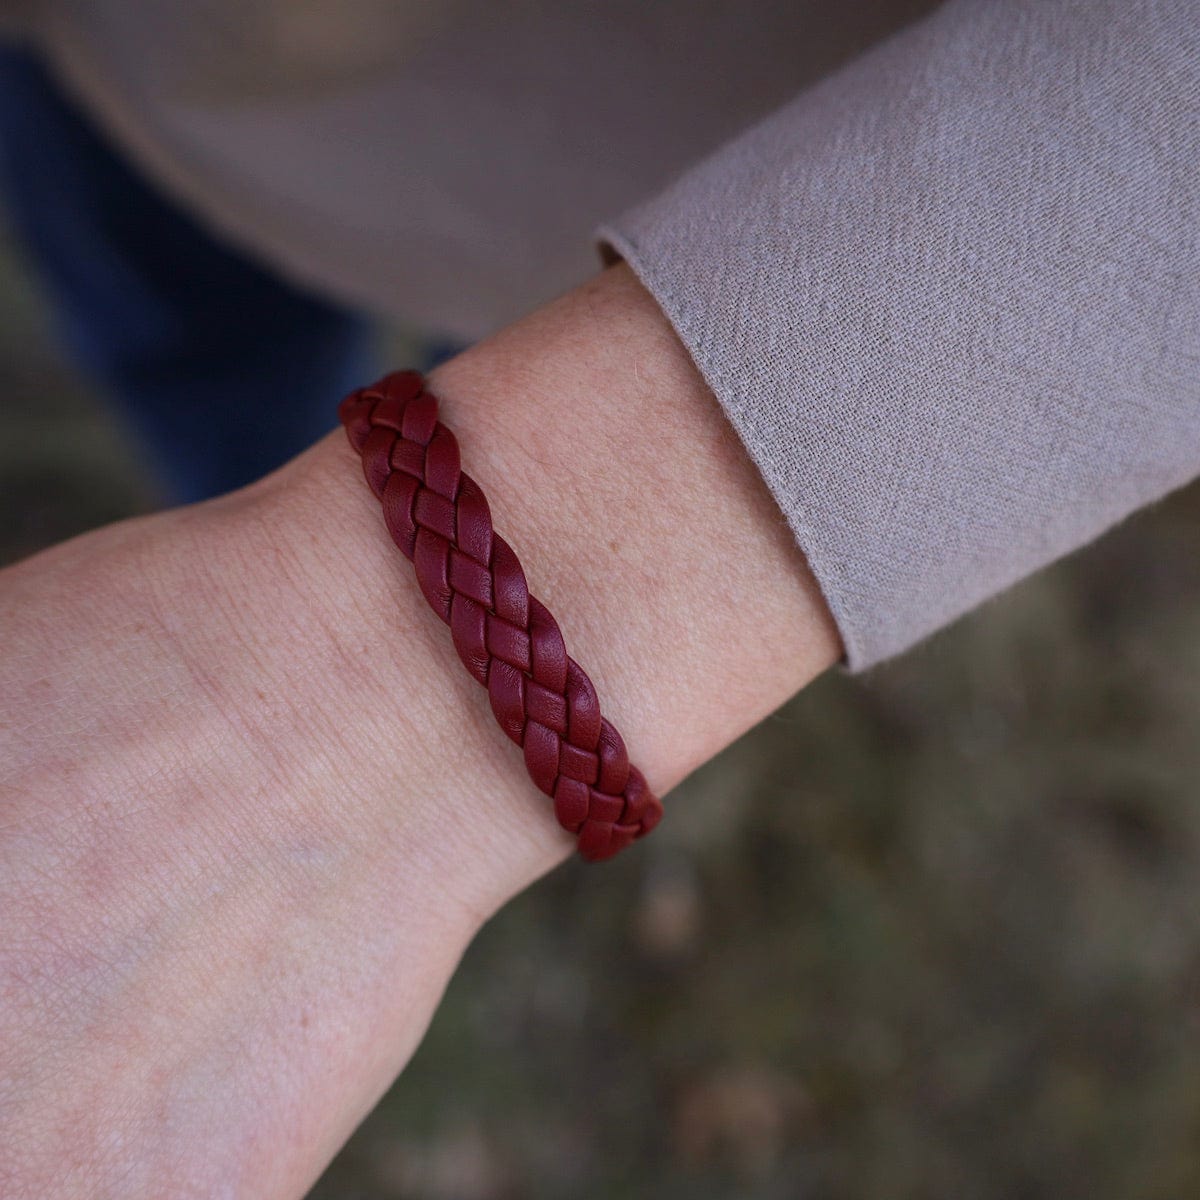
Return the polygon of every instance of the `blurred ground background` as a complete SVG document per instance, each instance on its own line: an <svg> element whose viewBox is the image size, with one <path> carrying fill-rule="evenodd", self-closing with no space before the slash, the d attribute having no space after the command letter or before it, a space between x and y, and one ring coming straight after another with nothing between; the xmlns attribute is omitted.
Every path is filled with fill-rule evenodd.
<svg viewBox="0 0 1200 1200"><path fill-rule="evenodd" d="M669 797L669 818L654 838L600 871L570 864L502 912L470 950L413 1064L316 1186L313 1200L520 1200L912 1197L1167 1200L1200 1195L1200 496L1192 487L1003 597L904 659L864 678L826 677ZM0 558L5 560L156 503L148 466L54 351L44 311L11 245L0 241Z"/></svg>

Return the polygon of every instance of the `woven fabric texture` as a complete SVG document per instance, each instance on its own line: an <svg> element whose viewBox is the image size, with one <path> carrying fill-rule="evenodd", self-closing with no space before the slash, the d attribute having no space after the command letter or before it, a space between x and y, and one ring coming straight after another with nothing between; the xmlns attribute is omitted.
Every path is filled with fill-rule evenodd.
<svg viewBox="0 0 1200 1200"><path fill-rule="evenodd" d="M809 91L646 202L601 228L597 235L626 257L668 313L780 504L832 608L851 668L865 668L899 651L1200 472L1200 6L1189 0L1055 0L1026 3L966 0L945 7Z"/></svg>

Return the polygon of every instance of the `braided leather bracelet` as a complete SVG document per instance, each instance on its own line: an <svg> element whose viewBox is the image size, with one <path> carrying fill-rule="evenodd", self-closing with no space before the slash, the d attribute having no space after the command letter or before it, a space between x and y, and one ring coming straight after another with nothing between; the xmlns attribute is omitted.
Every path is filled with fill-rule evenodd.
<svg viewBox="0 0 1200 1200"><path fill-rule="evenodd" d="M561 631L546 607L529 592L522 567L508 544L493 529L488 503L478 485L460 469L458 440L438 419L437 400L417 371L400 371L345 397L338 414L356 451L361 453L366 480L382 504L385 523L396 545L414 564L421 591L436 614L450 627L457 652L470 674L488 690L493 712L503 731L524 750L525 765L535 784L552 799L559 824L577 835L580 855L591 862L611 857L659 823L662 805L630 761L621 735L601 714L594 687L585 672L567 655Z"/></svg>

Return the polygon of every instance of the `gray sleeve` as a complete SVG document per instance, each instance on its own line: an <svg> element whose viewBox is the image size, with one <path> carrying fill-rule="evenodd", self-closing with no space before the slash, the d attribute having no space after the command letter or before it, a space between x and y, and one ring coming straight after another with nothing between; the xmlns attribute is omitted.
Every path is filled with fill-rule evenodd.
<svg viewBox="0 0 1200 1200"><path fill-rule="evenodd" d="M895 654L995 593L1200 473L1200 7L1190 0L953 0L927 18L843 68L690 170L658 195L596 229L596 239L628 260L680 333L788 520L841 629L851 670Z"/></svg>

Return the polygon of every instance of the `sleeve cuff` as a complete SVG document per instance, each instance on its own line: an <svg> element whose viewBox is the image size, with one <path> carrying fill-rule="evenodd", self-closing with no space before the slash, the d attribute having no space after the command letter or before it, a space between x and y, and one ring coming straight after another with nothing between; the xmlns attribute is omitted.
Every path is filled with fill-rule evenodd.
<svg viewBox="0 0 1200 1200"><path fill-rule="evenodd" d="M657 195L594 230L601 253L624 257L673 323L790 524L838 624L851 671L890 657L1200 472L1194 349L1200 334L1200 61L1195 20L1184 1L1145 8L1116 0L1087 4L953 1L828 78L702 162Z"/></svg>

